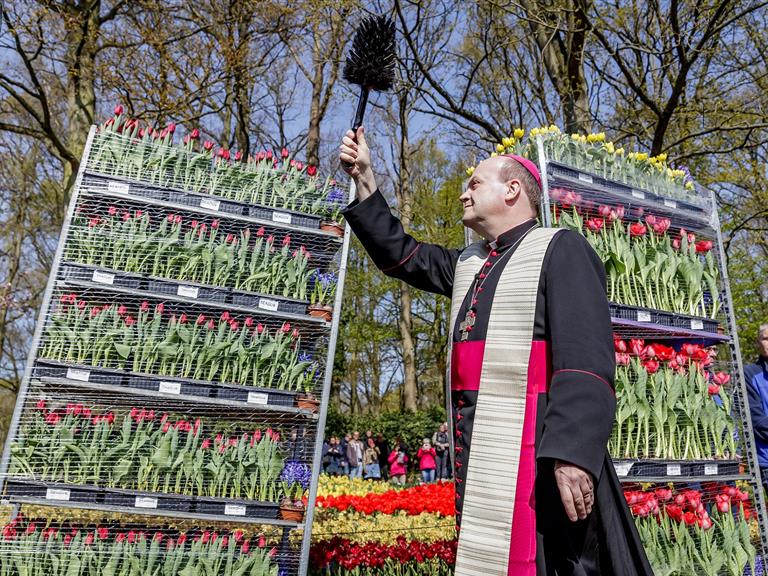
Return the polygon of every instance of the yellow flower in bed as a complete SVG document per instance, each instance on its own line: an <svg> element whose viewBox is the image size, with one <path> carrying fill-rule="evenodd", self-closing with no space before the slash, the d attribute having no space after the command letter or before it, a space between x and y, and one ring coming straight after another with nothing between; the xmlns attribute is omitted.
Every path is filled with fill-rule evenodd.
<svg viewBox="0 0 768 576"><path fill-rule="evenodd" d="M373 516L353 512L346 512L333 518L325 519L317 518L313 524L312 541L328 540L336 536L348 539L356 543L377 542L387 545L395 544L399 535L409 540L414 539L427 543L455 538L455 523L453 518L447 518L431 513L424 513L412 517L401 511L391 515L378 514Z"/></svg>
<svg viewBox="0 0 768 576"><path fill-rule="evenodd" d="M335 495L351 495L362 496L373 493L383 493L393 489L394 486L385 482L364 480L359 478L351 479L344 476L335 477L326 475L321 475L319 480L318 491L318 495L324 496Z"/></svg>

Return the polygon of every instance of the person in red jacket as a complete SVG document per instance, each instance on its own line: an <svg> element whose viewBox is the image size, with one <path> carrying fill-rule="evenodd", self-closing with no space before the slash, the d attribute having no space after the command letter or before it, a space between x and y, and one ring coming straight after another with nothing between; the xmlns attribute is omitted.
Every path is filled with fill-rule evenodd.
<svg viewBox="0 0 768 576"><path fill-rule="evenodd" d="M388 457L390 475L391 481L395 484L404 485L406 477L408 457L406 451L399 438L395 442L393 448Z"/></svg>
<svg viewBox="0 0 768 576"><path fill-rule="evenodd" d="M418 450L417 455L422 476L422 481L425 483L429 483L434 482L435 478L436 462L436 452L434 447L432 447L429 439L424 438L422 447Z"/></svg>

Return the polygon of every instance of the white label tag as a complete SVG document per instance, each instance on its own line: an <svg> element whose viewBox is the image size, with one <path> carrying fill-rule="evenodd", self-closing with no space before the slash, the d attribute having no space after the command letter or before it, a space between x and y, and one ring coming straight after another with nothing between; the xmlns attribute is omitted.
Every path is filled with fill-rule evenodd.
<svg viewBox="0 0 768 576"><path fill-rule="evenodd" d="M191 286L179 285L177 289L177 295L192 298L198 298L199 288Z"/></svg>
<svg viewBox="0 0 768 576"><path fill-rule="evenodd" d="M671 208L677 208L677 202L673 200L669 199L664 199L664 205Z"/></svg>
<svg viewBox="0 0 768 576"><path fill-rule="evenodd" d="M157 498L151 497L146 497L138 496L135 498L135 502L134 506L137 508L141 508L156 509L158 503Z"/></svg>
<svg viewBox="0 0 768 576"><path fill-rule="evenodd" d="M220 205L220 201L216 199L212 198L202 198L200 202L200 207L213 210L218 212Z"/></svg>
<svg viewBox="0 0 768 576"><path fill-rule="evenodd" d="M711 475L717 475L718 471L718 465L715 463L706 463L704 469L704 474L708 476Z"/></svg>
<svg viewBox="0 0 768 576"><path fill-rule="evenodd" d="M639 190L634 190L633 188L632 192L632 196L639 199L645 199L646 196L644 192Z"/></svg>
<svg viewBox="0 0 768 576"><path fill-rule="evenodd" d="M245 516L246 512L246 505L229 504L225 504L224 513L225 515L240 516Z"/></svg>
<svg viewBox="0 0 768 576"><path fill-rule="evenodd" d="M291 214L278 212L273 212L272 217L272 221L288 224L290 224L292 220Z"/></svg>
<svg viewBox="0 0 768 576"><path fill-rule="evenodd" d="M112 285L116 275L109 273L104 272L97 270L93 272L92 280L95 282L107 284Z"/></svg>
<svg viewBox="0 0 768 576"><path fill-rule="evenodd" d="M681 465L679 464L668 464L667 467L667 475L670 476L680 476L682 472L681 469Z"/></svg>
<svg viewBox="0 0 768 576"><path fill-rule="evenodd" d="M85 382L89 381L90 374L89 370L78 369L74 368L67 368L66 378L68 379L81 381Z"/></svg>
<svg viewBox="0 0 768 576"><path fill-rule="evenodd" d="M70 489L47 488L46 493L45 500L57 500L70 501Z"/></svg>
<svg viewBox="0 0 768 576"><path fill-rule="evenodd" d="M703 330L704 326L704 324L702 320L696 319L692 319L691 322L691 329L696 330Z"/></svg>
<svg viewBox="0 0 768 576"><path fill-rule="evenodd" d="M637 321L640 322L650 322L651 320L651 313L648 311L642 310L638 310L637 313Z"/></svg>
<svg viewBox="0 0 768 576"><path fill-rule="evenodd" d="M581 182L582 181L589 183L593 183L593 179L591 175L586 174L582 173L579 173L578 178Z"/></svg>
<svg viewBox="0 0 768 576"><path fill-rule="evenodd" d="M176 394L180 394L181 388L181 384L178 382L165 381L161 381L159 385L159 392L163 393Z"/></svg>
<svg viewBox="0 0 768 576"><path fill-rule="evenodd" d="M272 300L270 299L260 298L258 302L258 308L271 311L277 311L279 305L278 301Z"/></svg>
<svg viewBox="0 0 768 576"><path fill-rule="evenodd" d="M617 475L622 477L627 476L632 466L633 462L614 462L614 467L616 471Z"/></svg>
<svg viewBox="0 0 768 576"><path fill-rule="evenodd" d="M264 405L268 404L268 394L266 393L252 392L248 392L247 403Z"/></svg>
<svg viewBox="0 0 768 576"><path fill-rule="evenodd" d="M128 183L115 181L110 181L108 184L108 191L114 193L119 193L126 194L130 192L130 187Z"/></svg>

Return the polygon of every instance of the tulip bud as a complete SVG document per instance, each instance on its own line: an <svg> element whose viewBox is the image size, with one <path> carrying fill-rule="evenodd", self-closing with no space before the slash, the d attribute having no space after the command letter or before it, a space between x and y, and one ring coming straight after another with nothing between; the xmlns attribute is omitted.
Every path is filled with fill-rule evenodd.
<svg viewBox="0 0 768 576"><path fill-rule="evenodd" d="M123 114L124 110L123 106L118 104L118 105L115 106L114 110L114 114L115 116L119 116Z"/></svg>
<svg viewBox="0 0 768 576"><path fill-rule="evenodd" d="M289 152L287 148L283 147L281 150L281 157L284 159L288 158L289 154Z"/></svg>
<svg viewBox="0 0 768 576"><path fill-rule="evenodd" d="M205 151L210 151L213 149L214 145L215 144L211 141L206 140L203 144L203 147Z"/></svg>

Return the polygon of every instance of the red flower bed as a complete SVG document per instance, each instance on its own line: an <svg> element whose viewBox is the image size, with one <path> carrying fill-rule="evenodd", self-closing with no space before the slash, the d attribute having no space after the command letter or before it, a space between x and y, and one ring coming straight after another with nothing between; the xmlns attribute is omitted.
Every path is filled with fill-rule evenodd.
<svg viewBox="0 0 768 576"><path fill-rule="evenodd" d="M426 512L449 516L455 516L455 491L453 482L439 482L414 487L402 490L392 490L379 494L369 494L364 496L350 495L339 495L317 496L317 507L332 508L340 511L353 510L366 514L372 514L377 512L385 514L392 514L400 510L406 511L410 515L416 515Z"/></svg>
<svg viewBox="0 0 768 576"><path fill-rule="evenodd" d="M416 541L408 541L402 536L397 539L397 545L388 546L377 543L355 544L346 539L335 537L330 540L317 543L312 547L310 557L310 565L315 569L321 569L333 563L337 564L346 569L353 569L358 567L371 568L380 568L390 559L403 563L414 561L418 563L431 559L438 559L450 564L454 564L457 541L439 541L429 544Z"/></svg>

